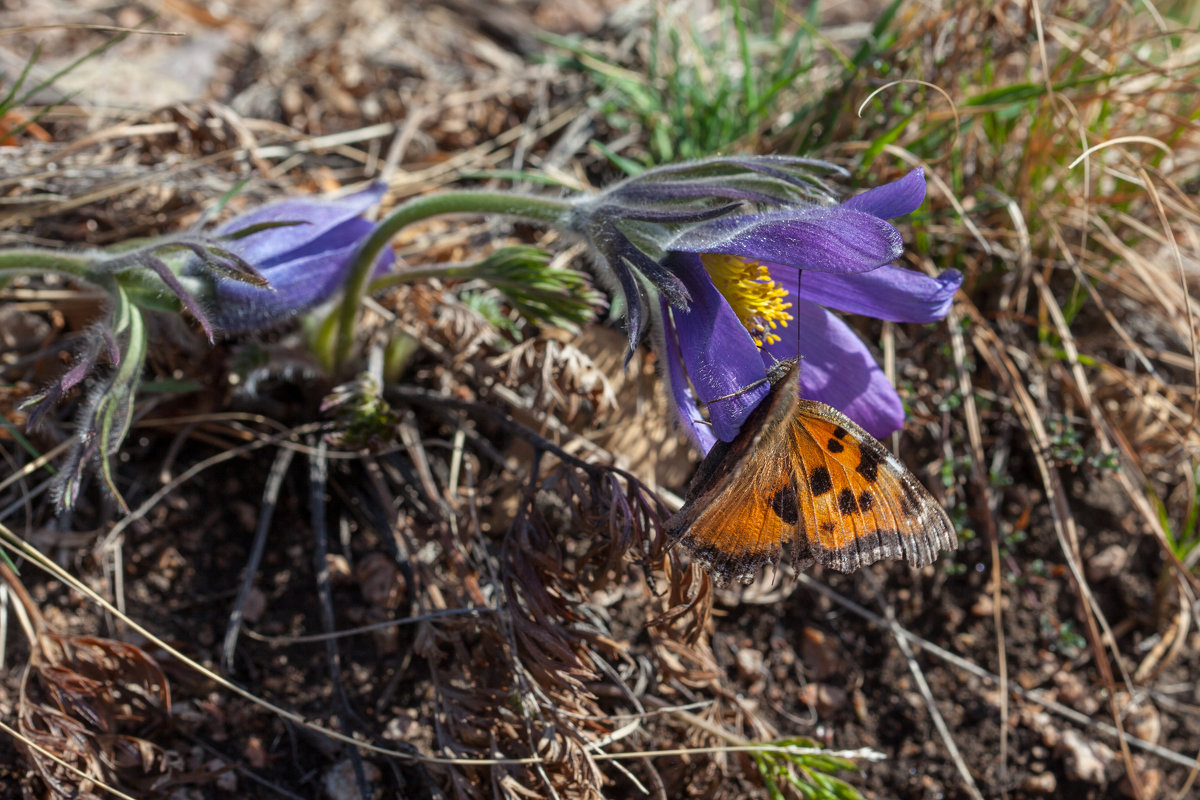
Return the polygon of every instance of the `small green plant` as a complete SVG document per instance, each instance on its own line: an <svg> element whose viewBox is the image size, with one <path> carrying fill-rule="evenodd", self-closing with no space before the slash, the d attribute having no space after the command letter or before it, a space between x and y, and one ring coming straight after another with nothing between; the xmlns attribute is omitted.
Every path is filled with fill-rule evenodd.
<svg viewBox="0 0 1200 800"><path fill-rule="evenodd" d="M506 304L530 324L555 326L574 333L595 316L596 308L604 302L602 296L592 288L586 276L574 269L553 267L550 253L532 246L510 246L500 248L480 262L466 266L440 269L442 277L474 278L487 282L489 289L478 289L472 282L458 296L461 303L476 312L495 328L520 342L522 331L506 308Z"/></svg>
<svg viewBox="0 0 1200 800"><path fill-rule="evenodd" d="M457 296L458 302L465 308L474 311L493 328L497 331L506 334L516 341L521 341L521 331L518 325L508 314L499 295L491 291L470 289L460 292ZM503 344L499 344L504 349L508 348Z"/></svg>
<svg viewBox="0 0 1200 800"><path fill-rule="evenodd" d="M325 437L334 446L351 449L367 449L378 452L395 440L400 417L391 407L384 396L384 386L378 377L367 370L352 380L338 386L325 397L321 404L321 411L334 419L337 424L336 429Z"/></svg>
<svg viewBox="0 0 1200 800"><path fill-rule="evenodd" d="M1155 507L1170 550L1180 562L1187 563L1189 558L1200 544L1200 473L1200 465L1193 465L1190 473L1192 477L1189 487L1189 495L1186 511L1180 524L1175 524L1165 504L1151 488L1147 487L1147 494Z"/></svg>
<svg viewBox="0 0 1200 800"><path fill-rule="evenodd" d="M124 40L131 33L127 31L116 34L103 43L67 64L36 84L26 88L33 69L41 56L42 48L38 46L24 65L20 73L0 98L0 143L11 143L46 115L69 100L70 96L48 104L26 118L14 113L40 92L53 86L57 81L83 64ZM8 81L8 76L0 72L0 91Z"/></svg>
<svg viewBox="0 0 1200 800"><path fill-rule="evenodd" d="M556 326L575 333L595 316L596 308L603 303L603 297L592 288L586 276L575 269L553 267L550 253L535 247L527 246L510 246L499 249L475 267L473 272L503 294L507 302L530 324Z"/></svg>
<svg viewBox="0 0 1200 800"><path fill-rule="evenodd" d="M759 770L771 800L783 800L786 796L783 787L790 785L804 800L862 800L863 796L854 786L836 777L832 773L852 771L857 772L858 768L854 761L829 755L772 750L768 751L752 751L751 754ZM795 737L777 741L770 744L782 748L803 748L810 751L818 746L807 738Z"/></svg>
<svg viewBox="0 0 1200 800"><path fill-rule="evenodd" d="M1051 616L1043 614L1039 617L1039 621L1043 637L1049 641L1050 649L1068 658L1073 658L1081 653L1087 646L1087 639L1075 629L1074 624L1070 621L1061 621Z"/></svg>
<svg viewBox="0 0 1200 800"><path fill-rule="evenodd" d="M1070 418L1063 416L1053 416L1048 423L1049 444L1048 456L1058 464L1077 468L1085 465L1095 470L1110 472L1120 470L1120 463L1114 450L1100 451L1098 442L1094 440L1086 440Z"/></svg>
<svg viewBox="0 0 1200 800"><path fill-rule="evenodd" d="M729 151L735 144L760 135L772 127L790 125L793 115L780 113L795 104L784 99L799 95L796 84L814 64L815 49L812 23L804 23L789 33L782 3L751 3L723 0L717 7L716 35L698 29L694 19L685 24L663 9L652 21L646 65L637 70L621 67L581 42L555 37L549 39L564 51L563 66L585 72L601 89L593 101L594 107L617 132L642 133L648 149L634 160L593 143L616 166L631 175L652 164L699 158Z"/></svg>
<svg viewBox="0 0 1200 800"><path fill-rule="evenodd" d="M1059 463L1077 467L1085 461L1087 456L1082 437L1070 420L1064 417L1054 416L1048 422L1049 448L1049 457L1054 461Z"/></svg>

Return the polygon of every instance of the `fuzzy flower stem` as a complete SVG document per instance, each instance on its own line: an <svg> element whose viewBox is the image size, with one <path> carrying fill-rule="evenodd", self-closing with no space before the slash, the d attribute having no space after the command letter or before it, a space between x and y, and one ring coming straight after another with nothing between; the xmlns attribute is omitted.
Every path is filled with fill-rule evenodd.
<svg viewBox="0 0 1200 800"><path fill-rule="evenodd" d="M52 250L28 249L0 250L0 283L9 275L55 274L68 276L93 284L107 285L115 265L126 267L136 264L120 265L119 258L111 258L99 250L88 253L65 253ZM130 269L116 279L138 307L176 313L182 308L179 298L173 294L161 276L149 271ZM193 291L198 291L203 287L194 279L186 276L177 279L179 284ZM98 263L106 267L102 272L96 269Z"/></svg>
<svg viewBox="0 0 1200 800"><path fill-rule="evenodd" d="M438 215L455 213L494 214L519 217L551 225L563 225L573 206L569 200L485 191L450 192L417 198L397 208L381 221L359 249L344 287L344 295L338 310L332 353L327 341L318 342L318 351L332 357L327 360L335 366L346 362L352 350L359 308L372 276L373 268L384 249L399 230L414 222Z"/></svg>
<svg viewBox="0 0 1200 800"><path fill-rule="evenodd" d="M4 273L19 274L52 273L69 275L83 279L89 279L89 267L95 262L95 256L83 253L71 254L49 250L29 249L0 250L0 278Z"/></svg>
<svg viewBox="0 0 1200 800"><path fill-rule="evenodd" d="M480 263L465 264L455 263L453 264L437 264L412 268L389 273L372 281L369 286L369 292L374 293L398 285L438 278L451 280L476 278L486 274Z"/></svg>

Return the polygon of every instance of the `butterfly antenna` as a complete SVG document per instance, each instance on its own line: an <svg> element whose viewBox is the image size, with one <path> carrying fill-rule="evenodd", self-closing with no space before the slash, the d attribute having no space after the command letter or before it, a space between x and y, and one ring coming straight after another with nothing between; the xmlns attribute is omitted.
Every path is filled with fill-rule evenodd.
<svg viewBox="0 0 1200 800"><path fill-rule="evenodd" d="M799 376L802 367L802 363L804 356L800 351L801 340L800 327L797 320L795 332L796 340L796 347L797 385L800 386ZM797 276L796 301L795 305L797 316L800 312L800 289L803 278L803 270L799 270Z"/></svg>
<svg viewBox="0 0 1200 800"><path fill-rule="evenodd" d="M709 401L708 405L737 397L751 391L761 385L769 382L769 377L764 377L738 389L736 391Z"/></svg>

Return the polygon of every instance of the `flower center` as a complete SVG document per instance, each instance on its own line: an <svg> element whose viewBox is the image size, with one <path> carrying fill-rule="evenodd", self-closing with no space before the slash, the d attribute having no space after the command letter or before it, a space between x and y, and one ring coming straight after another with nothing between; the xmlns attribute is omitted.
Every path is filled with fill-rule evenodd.
<svg viewBox="0 0 1200 800"><path fill-rule="evenodd" d="M725 254L704 253L700 255L701 261L717 289L725 298L740 321L751 335L759 349L779 341L781 337L773 333L777 329L786 326L794 317L786 311L793 306L785 301L788 296L787 290L773 281L766 266L760 263Z"/></svg>

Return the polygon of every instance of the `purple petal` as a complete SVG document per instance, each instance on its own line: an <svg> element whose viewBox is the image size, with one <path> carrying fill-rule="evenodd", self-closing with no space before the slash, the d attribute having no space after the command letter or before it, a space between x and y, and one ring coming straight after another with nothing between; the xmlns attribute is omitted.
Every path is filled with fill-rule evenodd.
<svg viewBox="0 0 1200 800"><path fill-rule="evenodd" d="M916 271L888 265L871 272L849 275L810 272L799 278L800 298L842 311L895 322L927 323L942 320L948 311L954 295L962 281L962 275L955 270L948 270L935 279ZM797 270L769 265L772 277L794 297L796 290Z"/></svg>
<svg viewBox="0 0 1200 800"><path fill-rule="evenodd" d="M214 306L210 318L213 323L228 332L238 332L267 327L275 323L312 308L330 299L340 291L360 242L370 233L376 223L354 217L337 232L337 239L344 242L340 248L304 256L264 270L271 286L262 288L235 281L220 281L217 286ZM375 268L375 275L391 269L396 258L391 248L385 248Z"/></svg>
<svg viewBox="0 0 1200 800"><path fill-rule="evenodd" d="M665 300L659 298L660 322L657 329L661 332L664 339L664 346L659 351L665 353L666 371L672 394L679 417L685 429L701 451L706 454L715 444L717 440L711 427L700 412L686 376L676 330L670 316L670 310Z"/></svg>
<svg viewBox="0 0 1200 800"><path fill-rule="evenodd" d="M271 276L283 266L323 253L340 251L349 246L355 246L362 243L375 228L376 223L360 217L353 217L325 233L319 238L306 241L291 249L268 257L255 265L269 281L274 280ZM392 252L389 247L384 249L385 254ZM303 230L306 226L298 226L297 229ZM248 237L245 241L249 241L254 237ZM265 236L268 232L264 231L261 235Z"/></svg>
<svg viewBox="0 0 1200 800"><path fill-rule="evenodd" d="M920 206L925 197L926 187L923 168L918 167L896 181L869 190L853 197L843 203L842 207L867 213L882 219L890 219L908 214Z"/></svg>
<svg viewBox="0 0 1200 800"><path fill-rule="evenodd" d="M753 260L772 262L802 269L846 274L875 269L898 258L903 253L903 242L898 231L888 223L873 215L840 207L804 207L774 212L719 219L696 227L669 245L669 250L696 253L722 253Z"/></svg>
<svg viewBox="0 0 1200 800"><path fill-rule="evenodd" d="M863 342L844 322L820 306L801 299L794 312L798 318L788 326L798 325L800 338L799 353L801 357L801 392L804 397L826 403L841 411L877 438L882 438L904 426L904 408L899 396ZM780 359L787 357L787 340L792 337L787 337L767 349Z"/></svg>
<svg viewBox="0 0 1200 800"><path fill-rule="evenodd" d="M386 184L376 183L362 191L339 199L314 198L290 199L253 210L228 221L217 228L217 234L234 233L250 226L270 222L299 222L307 224L292 225L260 231L230 244L242 257L260 268L295 249L321 239L327 234L359 216L379 202L386 191Z"/></svg>
<svg viewBox="0 0 1200 800"><path fill-rule="evenodd" d="M747 416L768 392L769 388L765 381L766 371L754 341L712 282L697 256L676 254L669 257L668 266L680 277L691 296L691 303L687 312L677 308L668 309L675 328L684 365L698 397L708 408L714 436L724 441L732 441Z"/></svg>

